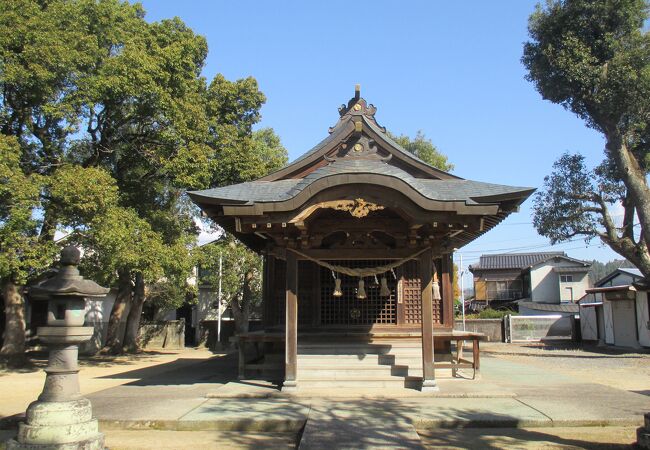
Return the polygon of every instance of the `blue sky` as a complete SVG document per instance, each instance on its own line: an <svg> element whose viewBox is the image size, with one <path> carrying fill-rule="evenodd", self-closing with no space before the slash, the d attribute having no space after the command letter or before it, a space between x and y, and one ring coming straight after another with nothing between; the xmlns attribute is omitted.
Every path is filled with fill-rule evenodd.
<svg viewBox="0 0 650 450"><path fill-rule="evenodd" d="M272 1L144 0L148 21L178 16L208 41L209 55L203 74L209 79L220 72L230 79L254 76L267 97L260 126L274 127L293 160L327 135L327 130L338 118L337 107L352 97L355 83L360 83L363 98L378 107L376 119L394 133L413 136L421 129L455 166L454 173L465 178L510 185L540 187L552 164L565 151L582 152L593 166L602 158L603 138L561 107L545 101L524 78L526 72L520 62L523 42L527 40L527 21L536 1L519 0L447 2L437 1L334 1L320 2ZM588 247L582 240L553 247L533 229L529 199L522 209L486 235L462 249L465 265L475 263L482 252L566 250L571 257L606 261L620 257L594 240Z"/></svg>

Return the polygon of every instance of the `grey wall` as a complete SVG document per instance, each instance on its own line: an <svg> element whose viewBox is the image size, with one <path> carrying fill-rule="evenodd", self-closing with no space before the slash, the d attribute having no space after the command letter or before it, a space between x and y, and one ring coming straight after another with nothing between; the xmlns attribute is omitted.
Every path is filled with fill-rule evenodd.
<svg viewBox="0 0 650 450"><path fill-rule="evenodd" d="M489 342L504 342L503 327L503 319L466 319L465 325L465 331L482 333L486 335ZM455 320L454 325L454 330L462 330L462 320Z"/></svg>

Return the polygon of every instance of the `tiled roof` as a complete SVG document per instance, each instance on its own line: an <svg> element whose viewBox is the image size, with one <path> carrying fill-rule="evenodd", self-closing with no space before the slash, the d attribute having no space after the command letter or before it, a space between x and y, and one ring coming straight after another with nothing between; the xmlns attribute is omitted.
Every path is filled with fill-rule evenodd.
<svg viewBox="0 0 650 450"><path fill-rule="evenodd" d="M640 270L636 268L619 268L620 271L639 278L643 277L643 276Z"/></svg>
<svg viewBox="0 0 650 450"><path fill-rule="evenodd" d="M478 265L474 265L469 268L472 270L505 269L523 269L529 267L552 257L559 256L566 256L565 252L539 252L537 253L514 253L504 254L482 255Z"/></svg>
<svg viewBox="0 0 650 450"><path fill-rule="evenodd" d="M577 313L579 312L579 305L576 303L563 303L557 304L533 302L531 301L519 301L518 304L520 308L523 307L539 311L554 312Z"/></svg>
<svg viewBox="0 0 650 450"><path fill-rule="evenodd" d="M270 202L283 201L293 198L316 181L331 176L345 174L356 174L365 173L392 177L403 181L424 196L432 200L449 201L464 201L469 204L476 204L482 198L486 198L485 202L489 202L490 197L507 194L512 194L531 191L530 188L509 186L459 179L441 180L423 179L415 178L402 169L378 160L341 158L314 171L302 179L292 179L273 181L256 181L237 184L224 187L192 192L192 196L205 197L231 201L250 202Z"/></svg>
<svg viewBox="0 0 650 450"><path fill-rule="evenodd" d="M598 287L605 285L612 280L617 276L622 273L624 273L632 277L635 281L643 278L643 275L639 269L635 268L618 268L597 281L596 280L595 286Z"/></svg>

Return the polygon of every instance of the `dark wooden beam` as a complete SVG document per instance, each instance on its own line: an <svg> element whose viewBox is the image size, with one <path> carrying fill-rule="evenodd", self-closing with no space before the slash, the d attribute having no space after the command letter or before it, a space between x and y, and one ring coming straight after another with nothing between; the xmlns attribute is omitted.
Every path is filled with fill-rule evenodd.
<svg viewBox="0 0 650 450"><path fill-rule="evenodd" d="M355 260L362 259L366 260L379 259L401 259L412 255L418 251L418 249L408 248L386 249L353 249L301 249L300 252L313 258L320 260ZM280 258L284 258L281 248L274 248L274 254ZM298 255L296 256L298 260L306 259ZM292 252L286 251L287 254Z"/></svg>
<svg viewBox="0 0 650 450"><path fill-rule="evenodd" d="M297 321L298 317L297 304L298 282L298 270L296 258L294 252L287 252L286 257L286 297L285 342L285 379L282 387L282 391L292 391L297 389L297 329L298 325Z"/></svg>
<svg viewBox="0 0 650 450"><path fill-rule="evenodd" d="M432 250L429 249L419 256L419 267L421 282L421 314L422 352L423 368L422 391L436 391L439 389L435 380L434 363L433 319L432 293L433 273L433 266L432 262L433 254Z"/></svg>
<svg viewBox="0 0 650 450"><path fill-rule="evenodd" d="M442 257L442 265L441 269L442 275L442 297L443 327L451 329L453 326L453 305L454 301L453 294L453 263L452 254L444 254Z"/></svg>

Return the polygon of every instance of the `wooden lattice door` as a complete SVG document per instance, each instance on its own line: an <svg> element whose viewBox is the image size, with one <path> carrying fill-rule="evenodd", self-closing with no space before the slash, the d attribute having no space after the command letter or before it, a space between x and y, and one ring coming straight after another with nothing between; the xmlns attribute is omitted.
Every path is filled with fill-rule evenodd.
<svg viewBox="0 0 650 450"><path fill-rule="evenodd" d="M334 297L334 279L330 270L325 268L321 268L320 275L320 313L320 324L325 325L367 326L378 325L393 325L397 324L396 296L397 280L390 274L386 277L391 294L387 297L380 297L379 292L379 284L375 282L374 277L365 277L364 281L367 298L358 300L357 293L360 278L340 274L342 291L343 295L339 297ZM370 261L360 260L328 261L332 264L350 267L370 267L387 264L389 261L374 260Z"/></svg>
<svg viewBox="0 0 650 450"><path fill-rule="evenodd" d="M419 271L417 261L408 261L396 270L397 275L400 280L400 300L403 311L403 323L407 325L412 324L421 324L421 280L419 276ZM432 305L433 307L433 324L443 324L442 304L442 300L434 300Z"/></svg>

